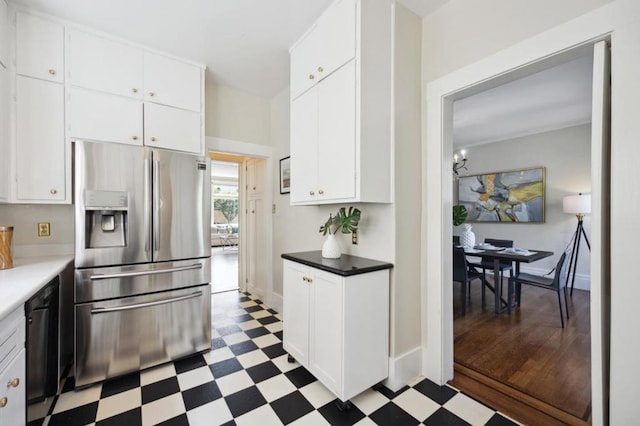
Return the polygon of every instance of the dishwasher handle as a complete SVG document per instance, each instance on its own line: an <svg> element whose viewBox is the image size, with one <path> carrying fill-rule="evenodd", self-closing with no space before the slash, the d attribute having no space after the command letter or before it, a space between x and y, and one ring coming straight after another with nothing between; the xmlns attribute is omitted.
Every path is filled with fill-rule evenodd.
<svg viewBox="0 0 640 426"><path fill-rule="evenodd" d="M111 307L101 308L95 308L91 310L91 314L97 314L124 311L155 306L165 304L186 300L202 296L202 291L198 291L188 295L182 296L150 302L140 303L125 305Z"/></svg>
<svg viewBox="0 0 640 426"><path fill-rule="evenodd" d="M106 274L96 274L90 276L90 280L94 281L97 280L101 280L117 278L122 278L139 276L152 275L176 272L198 269L202 269L202 264L200 263L184 266L171 268L140 271L124 272L120 273Z"/></svg>

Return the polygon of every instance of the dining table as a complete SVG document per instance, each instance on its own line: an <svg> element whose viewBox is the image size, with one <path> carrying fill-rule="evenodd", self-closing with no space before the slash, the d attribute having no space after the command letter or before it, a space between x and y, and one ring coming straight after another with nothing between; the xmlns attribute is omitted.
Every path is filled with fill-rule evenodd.
<svg viewBox="0 0 640 426"><path fill-rule="evenodd" d="M494 293L495 313L499 314L508 308L507 303L513 303L510 301L502 302L502 286L500 280L500 270L501 262L511 262L515 263L515 271L516 277L520 272L520 263L531 263L551 256L555 254L551 251L529 249L509 248L481 245L478 245L471 248L464 248L466 256L470 256L479 257L483 260L488 260L493 261ZM504 309L501 303L506 303Z"/></svg>

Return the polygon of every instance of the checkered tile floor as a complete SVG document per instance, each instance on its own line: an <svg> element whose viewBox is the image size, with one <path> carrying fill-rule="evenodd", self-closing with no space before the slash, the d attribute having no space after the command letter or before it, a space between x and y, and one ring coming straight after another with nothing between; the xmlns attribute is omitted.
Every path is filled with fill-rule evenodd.
<svg viewBox="0 0 640 426"><path fill-rule="evenodd" d="M439 386L421 377L395 393L383 387L379 390L369 389L351 400L352 408L343 412L338 410L335 397L303 367L296 363L288 363L286 354L282 347L282 328L281 315L270 309L252 295L233 291L212 295L213 349L209 352L109 381L75 392L73 377L67 378L47 417L28 424L61 425L187 425L355 425L515 425L512 421L448 386Z"/></svg>

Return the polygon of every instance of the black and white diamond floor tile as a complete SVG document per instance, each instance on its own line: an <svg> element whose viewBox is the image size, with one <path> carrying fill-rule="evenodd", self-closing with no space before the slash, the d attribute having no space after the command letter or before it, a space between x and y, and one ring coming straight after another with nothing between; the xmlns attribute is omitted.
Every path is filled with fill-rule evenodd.
<svg viewBox="0 0 640 426"><path fill-rule="evenodd" d="M293 425L309 426L320 425L475 425L504 426L516 423L448 386L439 386L421 377L395 393L384 387L378 390L369 389L351 400L351 407L345 411L339 411L334 395L303 367L296 363L289 363L282 347L282 316L248 293L229 292L212 295L213 327L211 351L75 391L73 377L67 377L47 417L28 423L32 425L56 426L93 425L230 425L246 426Z"/></svg>

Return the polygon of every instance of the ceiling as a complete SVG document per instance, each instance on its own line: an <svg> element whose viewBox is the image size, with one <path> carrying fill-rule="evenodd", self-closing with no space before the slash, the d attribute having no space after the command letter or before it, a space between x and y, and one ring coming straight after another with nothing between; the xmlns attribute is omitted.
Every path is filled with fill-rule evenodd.
<svg viewBox="0 0 640 426"><path fill-rule="evenodd" d="M591 121L592 77L592 55L587 55L460 100L454 102L453 135L455 149L520 137L587 123Z"/></svg>
<svg viewBox="0 0 640 426"><path fill-rule="evenodd" d="M237 88L263 98L271 98L289 85L289 58L288 49L305 31L333 0L110 0L106 1L84 0L9 0L19 4L141 44L207 65L207 80ZM398 0L416 13L423 17L449 0Z"/></svg>

